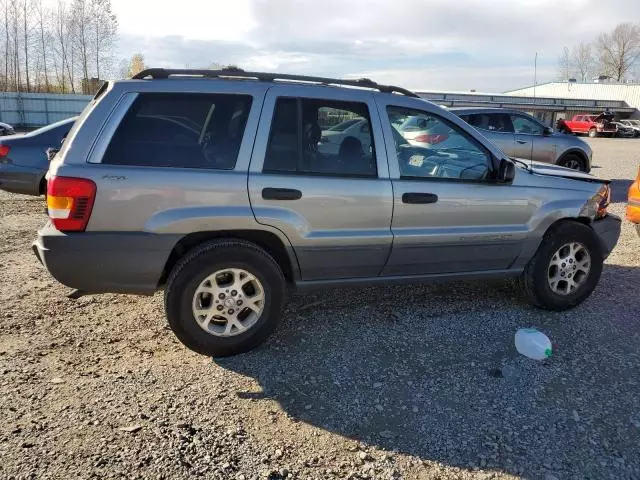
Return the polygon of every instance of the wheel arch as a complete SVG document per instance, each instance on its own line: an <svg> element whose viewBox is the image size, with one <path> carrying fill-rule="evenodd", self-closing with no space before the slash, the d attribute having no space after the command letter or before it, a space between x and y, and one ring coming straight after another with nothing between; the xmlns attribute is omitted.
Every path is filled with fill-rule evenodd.
<svg viewBox="0 0 640 480"><path fill-rule="evenodd" d="M540 247L544 238L548 232L557 227L561 224L569 222L576 222L591 227L592 220L587 217L578 215L562 215L558 211L556 215L547 217L546 221L541 222L531 233L529 238L524 242L523 247L519 255L513 263L511 268L524 268L529 261L533 257Z"/></svg>
<svg viewBox="0 0 640 480"><path fill-rule="evenodd" d="M586 174L591 170L591 166L587 154L582 150L576 147L570 148L562 152L556 161L556 165L560 165L564 159L570 155L575 155L579 157L585 167Z"/></svg>
<svg viewBox="0 0 640 480"><path fill-rule="evenodd" d="M297 258L293 249L288 241L281 238L275 233L264 230L223 230L219 231L203 231L190 233L182 237L176 244L170 253L157 286L164 285L178 261L196 247L209 241L223 239L235 239L248 241L262 248L271 255L281 268L287 282L292 283L301 278Z"/></svg>

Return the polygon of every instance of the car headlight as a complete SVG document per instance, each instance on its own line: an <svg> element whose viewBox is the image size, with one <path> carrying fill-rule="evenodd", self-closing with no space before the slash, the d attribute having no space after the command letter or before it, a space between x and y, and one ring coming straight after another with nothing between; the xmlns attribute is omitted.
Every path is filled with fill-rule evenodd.
<svg viewBox="0 0 640 480"><path fill-rule="evenodd" d="M587 217L595 220L597 219L604 218L607 214L607 207L610 205L611 191L609 184L603 184L599 189L597 193L591 197L583 207L579 216Z"/></svg>

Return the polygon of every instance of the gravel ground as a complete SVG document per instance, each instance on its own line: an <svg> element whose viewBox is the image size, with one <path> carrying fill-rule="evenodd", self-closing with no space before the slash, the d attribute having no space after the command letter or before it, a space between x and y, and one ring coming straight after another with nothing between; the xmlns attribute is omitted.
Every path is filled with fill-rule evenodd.
<svg viewBox="0 0 640 480"><path fill-rule="evenodd" d="M618 245L605 266L600 284L590 299L569 313L550 313L531 308L520 297L512 282L464 283L328 291L291 300L278 332L262 347L246 355L215 361L192 353L181 346L165 326L160 294L150 298L110 295L90 296L74 301L65 296L71 291L53 281L28 249L36 229L44 223L42 200L0 193L0 478L192 478L247 479L262 478L441 479L458 478L605 479L640 478L640 335L638 327L640 304L640 240L627 222ZM612 212L622 216L627 188L639 167L640 140L594 139L595 175L614 179ZM516 328L534 326L548 334L554 345L554 356L542 364L517 355L512 341Z"/></svg>

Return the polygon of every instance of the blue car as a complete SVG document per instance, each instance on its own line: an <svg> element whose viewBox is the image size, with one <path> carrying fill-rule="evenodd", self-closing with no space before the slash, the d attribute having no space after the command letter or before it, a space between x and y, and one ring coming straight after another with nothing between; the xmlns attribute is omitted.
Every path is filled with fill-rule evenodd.
<svg viewBox="0 0 640 480"><path fill-rule="evenodd" d="M37 196L46 193L46 182L44 178L49 166L49 159L47 151L51 149L58 149L71 129L77 117L74 117L60 121L23 135L9 135L0 139L0 189L10 192Z"/></svg>

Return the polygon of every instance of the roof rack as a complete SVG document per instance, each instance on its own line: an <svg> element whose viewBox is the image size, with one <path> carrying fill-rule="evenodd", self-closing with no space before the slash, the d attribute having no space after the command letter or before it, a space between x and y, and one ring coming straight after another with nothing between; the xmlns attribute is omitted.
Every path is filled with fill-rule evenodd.
<svg viewBox="0 0 640 480"><path fill-rule="evenodd" d="M175 69L153 68L144 70L132 77L134 79L166 79L172 76L181 76L211 78L225 78L256 79L260 81L271 82L280 80L305 82L326 85L337 85L366 88L374 89L386 93L394 93L417 98L421 98L416 94L401 87L385 85L381 85L367 78L352 80L274 73L254 72L250 72L234 67L229 67L221 70L181 69Z"/></svg>

